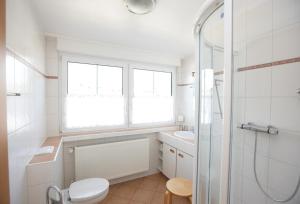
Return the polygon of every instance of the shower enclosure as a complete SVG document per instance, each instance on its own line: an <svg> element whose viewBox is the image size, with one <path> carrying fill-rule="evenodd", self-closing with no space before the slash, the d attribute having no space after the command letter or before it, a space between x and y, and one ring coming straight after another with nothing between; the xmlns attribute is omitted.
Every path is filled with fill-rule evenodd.
<svg viewBox="0 0 300 204"><path fill-rule="evenodd" d="M197 203L206 204L275 204L279 203L300 204L300 88L300 0L231 0L232 6L229 10L220 3L211 3L199 22L197 33L197 41L199 61L198 94L198 122L197 130L198 136L198 170ZM224 66L224 54L228 53L228 46L223 46L229 38L224 41L224 12L225 16L232 12L232 39L232 50L229 45L232 61L231 66ZM222 197L224 178L227 183L225 191L229 194L227 198ZM228 148L229 162L223 158ZM226 123L230 123L228 136L226 134ZM229 97L226 87L231 89ZM230 140L230 146L225 142ZM229 171L224 164L228 164Z"/></svg>

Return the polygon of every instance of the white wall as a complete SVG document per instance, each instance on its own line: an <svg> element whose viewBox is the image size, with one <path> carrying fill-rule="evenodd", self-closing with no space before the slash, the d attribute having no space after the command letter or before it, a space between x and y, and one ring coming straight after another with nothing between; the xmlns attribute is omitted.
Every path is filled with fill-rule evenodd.
<svg viewBox="0 0 300 204"><path fill-rule="evenodd" d="M38 23L38 19L36 18L32 9L30 0L10 0L6 2L6 30L6 41L7 47L15 52L43 73L45 73L45 45L44 35L41 31L40 27Z"/></svg>
<svg viewBox="0 0 300 204"><path fill-rule="evenodd" d="M21 93L21 96L7 96L8 133L9 151L9 164L10 184L11 204L24 204L28 203L27 189L26 166L32 157L36 150L44 140L46 135L45 118L45 77L31 68L32 66L42 72L45 70L44 61L44 39L31 9L29 1L25 0L10 0L6 2L7 22L7 47L15 52L30 63L17 63L22 61L19 57L15 58L14 54L7 57L7 91Z"/></svg>
<svg viewBox="0 0 300 204"><path fill-rule="evenodd" d="M196 70L195 65L195 57L192 55L181 61L181 66L177 68L177 76L176 97L176 116L181 115L185 116L184 117L184 125L186 125L190 127L194 127L195 117L195 86L193 85L194 81L192 74Z"/></svg>
<svg viewBox="0 0 300 204"><path fill-rule="evenodd" d="M257 163L258 177L266 190L274 197L280 199L287 198L292 192L300 175L300 162L299 158L300 152L300 96L295 92L300 86L300 62L292 63L245 71L235 73L234 108L234 122L233 127L242 122L253 122L263 125L272 125L279 128L279 135L271 136L259 133ZM299 39L300 33L300 0L288 0L284 1L278 0L257 0L251 1L235 0L234 21L234 45L238 55L235 57L236 68L249 66L297 57L300 57L300 43ZM276 204L261 193L255 181L253 168L254 136L253 132L234 129L233 141L232 188L232 203L250 204L254 203L267 204ZM300 191L297 195L289 204L300 204Z"/></svg>

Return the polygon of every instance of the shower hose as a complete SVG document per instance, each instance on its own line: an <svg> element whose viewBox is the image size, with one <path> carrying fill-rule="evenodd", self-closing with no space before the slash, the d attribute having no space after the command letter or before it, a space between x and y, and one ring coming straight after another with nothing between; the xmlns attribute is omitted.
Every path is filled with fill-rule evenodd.
<svg viewBox="0 0 300 204"><path fill-rule="evenodd" d="M269 198L275 202L279 202L284 203L289 201L293 199L297 193L299 189L300 185L300 176L298 177L298 181L297 185L295 189L291 195L285 199L276 199L274 198L266 192L259 181L257 174L256 167L257 144L257 140L258 134L256 130L255 134L255 138L254 153L253 165L255 178L256 182L263 193Z"/></svg>

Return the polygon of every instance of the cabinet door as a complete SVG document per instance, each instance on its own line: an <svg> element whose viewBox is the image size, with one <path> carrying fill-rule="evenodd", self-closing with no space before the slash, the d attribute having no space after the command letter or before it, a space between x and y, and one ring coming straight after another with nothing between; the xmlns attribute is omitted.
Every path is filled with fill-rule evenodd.
<svg viewBox="0 0 300 204"><path fill-rule="evenodd" d="M177 166L176 177L181 177L192 180L193 176L193 157L190 155L178 150L177 153Z"/></svg>
<svg viewBox="0 0 300 204"><path fill-rule="evenodd" d="M163 146L163 157L162 170L163 174L169 178L171 178L175 177L176 173L176 153L177 153L175 148L171 146L164 143Z"/></svg>

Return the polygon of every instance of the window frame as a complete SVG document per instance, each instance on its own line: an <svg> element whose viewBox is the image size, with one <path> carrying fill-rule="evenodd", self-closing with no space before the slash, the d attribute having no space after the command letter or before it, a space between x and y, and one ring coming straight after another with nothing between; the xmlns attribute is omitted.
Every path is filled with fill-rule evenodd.
<svg viewBox="0 0 300 204"><path fill-rule="evenodd" d="M175 125L176 104L175 102L176 96L176 70L174 67L164 66L154 64L138 63L131 63L129 66L129 97L128 101L129 105L129 111L128 115L129 127L134 128L145 128L162 126ZM133 79L134 75L133 70L135 69L151 71L164 72L171 73L171 95L173 102L173 120L171 121L162 122L148 123L133 124L132 121L132 104L133 106L132 100L134 96L134 81Z"/></svg>
<svg viewBox="0 0 300 204"><path fill-rule="evenodd" d="M61 69L59 69L59 121L60 126L59 128L60 132L68 134L68 133L89 132L95 132L109 130L128 130L132 129L141 128L161 127L166 126L175 125L176 103L175 101L176 97L176 67L172 66L168 66L146 63L139 63L127 60L122 60L100 57L86 56L74 54L66 53L62 52L60 55L60 65ZM101 126L85 128L73 128L71 129L64 126L63 116L64 110L64 100L68 93L68 62L87 64L110 66L123 68L123 75L122 79L124 103L124 125L113 126ZM171 91L173 103L173 120L166 122L149 123L137 124L132 124L131 120L132 118L132 101L134 84L133 83L133 69L139 69L152 71L167 72L172 73L171 85Z"/></svg>

